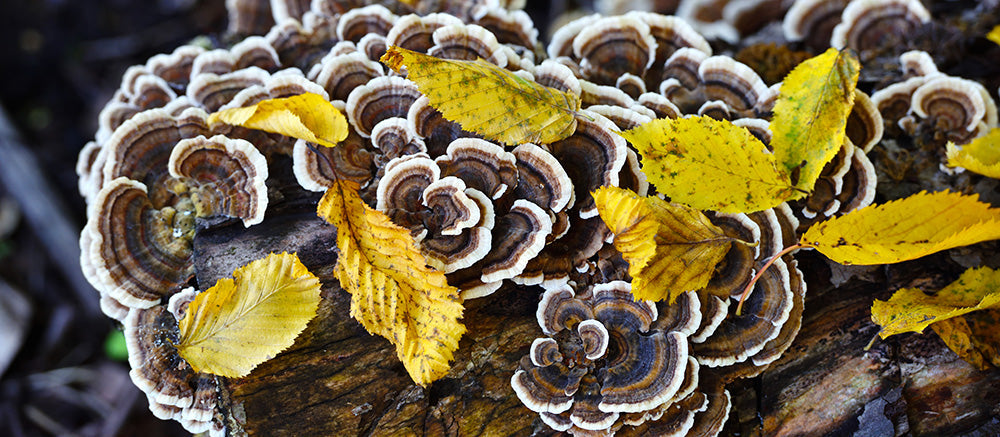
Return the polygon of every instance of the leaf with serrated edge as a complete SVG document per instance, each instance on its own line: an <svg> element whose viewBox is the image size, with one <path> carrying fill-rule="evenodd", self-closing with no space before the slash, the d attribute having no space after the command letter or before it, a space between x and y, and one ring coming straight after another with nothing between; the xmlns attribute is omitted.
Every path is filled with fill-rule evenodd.
<svg viewBox="0 0 1000 437"><path fill-rule="evenodd" d="M848 50L838 51L831 48L823 54L805 61L797 66L783 81L778 99L773 110L774 115L770 125L772 133L771 147L779 164L790 175L798 173L798 180L791 180L799 190L792 198L800 198L812 190L824 166L834 158L844 143L847 118L853 106L854 94L859 72L859 64L855 55Z"/></svg>
<svg viewBox="0 0 1000 437"><path fill-rule="evenodd" d="M905 332L920 332L933 323L959 316L978 310L1000 307L1000 271L982 267L967 270L955 281L931 296L918 289L900 289L887 301L874 300L872 307L872 320L882 328L879 334L882 338Z"/></svg>
<svg viewBox="0 0 1000 437"><path fill-rule="evenodd" d="M380 60L398 73L406 66L406 77L417 84L420 91L446 119L459 123L463 129L509 145L526 143L547 144L568 137L575 131L577 114L581 103L578 96L538 84L518 76L507 70L481 59L470 61L440 59L398 47L392 45Z"/></svg>
<svg viewBox="0 0 1000 437"><path fill-rule="evenodd" d="M778 168L774 157L759 140L746 129L732 124L707 117L693 117L678 119L658 119L621 133L640 152L643 171L659 191L670 197L672 201L685 204L698 209L730 213L759 211L779 205L791 195L793 190L787 175Z"/></svg>
<svg viewBox="0 0 1000 437"><path fill-rule="evenodd" d="M892 201L882 205L866 207L813 225L802 236L800 242L803 246L815 248L829 258L841 264L887 264L914 259L943 250L1000 238L1000 209L991 208L989 204L979 202L976 195L969 196L946 191L933 193L921 192L906 198Z"/></svg>
<svg viewBox="0 0 1000 437"><path fill-rule="evenodd" d="M601 187L592 193L600 216L614 234L614 245L629 264L629 273L632 278L632 291L637 299L673 301L686 291L702 289L707 285L718 263L723 259L733 243L739 241L726 235L722 229L712 224L706 216L699 211L679 204L670 203L655 197L641 197L630 190L612 187Z"/></svg>
<svg viewBox="0 0 1000 437"><path fill-rule="evenodd" d="M273 357L293 344L294 340L316 314L320 298L320 281L292 254L283 253L269 255L239 268L233 272L233 279L225 278L218 280L214 286L198 294L189 305L184 316L179 322L180 336L176 346L180 355L197 371L229 377L244 377L259 364Z"/></svg>
<svg viewBox="0 0 1000 437"><path fill-rule="evenodd" d="M975 139L970 143L960 148L950 141L947 145L947 166L952 167L963 167L970 171L990 177L1000 179L1000 128L994 128L984 136Z"/></svg>
<svg viewBox="0 0 1000 437"><path fill-rule="evenodd" d="M329 147L334 147L348 136L348 126L346 118L333 104L321 96L313 93L305 93L289 97L264 100L252 106L227 109L213 113L208 120L212 124L220 122L284 135Z"/></svg>
<svg viewBox="0 0 1000 437"><path fill-rule="evenodd" d="M408 230L392 223L386 215L365 205L357 193L357 184L340 180L325 193L317 208L318 214L337 228L338 261L334 272L342 287L352 294L350 314L370 332L383 336L396 346L398 356L414 382L424 386L444 376L465 328L459 321L464 310L457 289L447 284L444 274L429 267Z"/></svg>

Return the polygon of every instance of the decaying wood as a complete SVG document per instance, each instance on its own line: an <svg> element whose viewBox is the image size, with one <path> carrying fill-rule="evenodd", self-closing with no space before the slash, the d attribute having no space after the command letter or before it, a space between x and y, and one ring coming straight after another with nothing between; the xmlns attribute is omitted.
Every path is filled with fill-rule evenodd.
<svg viewBox="0 0 1000 437"><path fill-rule="evenodd" d="M534 414L522 406L510 387L509 379L533 339L542 335L533 315L540 289L515 286L484 299L468 302L464 322L468 328L448 376L425 389L412 383L387 340L371 336L349 316L350 295L338 287L331 274L335 256L335 229L315 216L316 194L272 202L264 223L246 230L237 222L201 230L196 240L198 280L203 290L238 266L273 251L295 251L325 285L319 314L291 349L255 369L248 377L224 381L224 413L234 435L424 435L439 436L552 435ZM932 333L896 336L864 350L879 330L869 319L872 299L886 299L894 288L934 276L938 271L930 267L945 255L888 267L869 268L837 289L830 285L830 268L820 255L800 254L809 284L802 330L790 350L763 375L729 385L735 402L724 435L949 435L977 430L989 434L1000 432L1000 371L979 372L958 358Z"/></svg>

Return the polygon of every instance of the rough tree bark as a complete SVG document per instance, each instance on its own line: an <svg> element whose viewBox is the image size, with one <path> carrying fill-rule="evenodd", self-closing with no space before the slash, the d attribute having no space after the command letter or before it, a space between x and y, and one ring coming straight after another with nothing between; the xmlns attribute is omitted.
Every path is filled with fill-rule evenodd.
<svg viewBox="0 0 1000 437"><path fill-rule="evenodd" d="M510 387L509 379L534 338L542 335L533 316L539 289L509 288L485 299L467 302L464 321L469 331L463 338L449 374L425 389L412 383L387 340L369 335L349 314L350 297L330 274L335 260L335 229L315 216L316 194L302 194L286 180L281 190L272 189L272 202L264 223L245 230L240 223L203 224L195 243L199 285L204 289L240 265L274 251L294 251L325 284L319 314L290 349L258 367L248 377L223 381L223 411L234 435L421 435L442 436L553 435L532 412L523 407ZM949 264L943 254L893 266L870 268L833 268L819 255L807 253L799 255L809 286L802 329L789 351L761 376L729 385L735 403L724 434L745 436L772 435L997 435L1000 431L1000 370L979 372L957 357L931 332L894 337L864 349L879 331L869 318L872 299L885 299L899 286L945 285L941 265ZM849 278L838 289L831 282Z"/></svg>

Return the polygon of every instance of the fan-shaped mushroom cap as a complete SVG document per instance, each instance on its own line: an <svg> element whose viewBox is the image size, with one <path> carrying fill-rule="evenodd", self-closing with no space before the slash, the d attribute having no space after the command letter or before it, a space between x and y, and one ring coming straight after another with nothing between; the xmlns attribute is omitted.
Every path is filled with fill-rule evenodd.
<svg viewBox="0 0 1000 437"><path fill-rule="evenodd" d="M337 22L337 35L340 40L348 40L357 43L366 35L371 34L376 34L385 36L397 18L395 15L382 5L374 4L373 5L352 9L343 14Z"/></svg>
<svg viewBox="0 0 1000 437"><path fill-rule="evenodd" d="M257 35L266 33L275 23L271 7L270 2L262 2L250 0L228 0L226 4L226 8L228 12L228 25L226 33L230 35L242 36L247 35Z"/></svg>
<svg viewBox="0 0 1000 437"><path fill-rule="evenodd" d="M935 130L946 132L952 139L967 142L970 138L962 138L976 130L983 121L986 114L986 103L976 86L969 80L942 75L930 78L913 92L911 99L911 112L924 119L929 119Z"/></svg>
<svg viewBox="0 0 1000 437"><path fill-rule="evenodd" d="M429 221L433 221L435 230L442 235L459 235L463 230L471 227L480 222L480 209L478 203L465 194L466 186L462 180L456 177L448 176L431 182L423 191L423 204L433 211L433 218L425 219L425 225Z"/></svg>
<svg viewBox="0 0 1000 437"><path fill-rule="evenodd" d="M592 307L576 297L574 291L569 285L564 284L556 287L547 288L543 294L536 312L536 319L543 332L548 335L553 335L565 329L571 329L583 320L593 319L594 315Z"/></svg>
<svg viewBox="0 0 1000 437"><path fill-rule="evenodd" d="M686 336L693 335L701 323L702 315L700 301L695 292L689 291L678 296L674 303L669 304L665 302L661 302L657 304L658 317L653 326L654 329L666 332L679 332Z"/></svg>
<svg viewBox="0 0 1000 437"><path fill-rule="evenodd" d="M322 147L310 149L304 140L299 140L295 143L292 154L294 174L299 185L307 190L321 192L334 185L335 179L333 171L330 167L331 163L337 168L337 177L358 182L361 187L367 184L375 173L373 153L368 147L370 143L363 138L353 130L349 130L348 137L334 148Z"/></svg>
<svg viewBox="0 0 1000 437"><path fill-rule="evenodd" d="M572 70L565 65L550 59L546 59L534 69L533 73L535 80L538 84L580 96L582 91L580 81L574 74Z"/></svg>
<svg viewBox="0 0 1000 437"><path fill-rule="evenodd" d="M598 113L614 123L620 130L628 130L650 121L658 117L650 116L647 112L646 106L633 106L632 109L618 106L602 105L591 105L586 110ZM635 109L640 108L641 113ZM646 93L655 95L659 94Z"/></svg>
<svg viewBox="0 0 1000 437"><path fill-rule="evenodd" d="M865 153L859 148L855 147L850 162L850 168L844 176L841 191L837 198L841 205L839 212L844 213L871 205L876 194L877 176L874 166Z"/></svg>
<svg viewBox="0 0 1000 437"><path fill-rule="evenodd" d="M156 414L179 419L189 432L202 432L213 427L218 385L212 377L194 372L188 364L181 358L172 344L177 341L177 322L164 305L148 309L132 309L124 320L123 326L131 369L129 374L134 384L149 396L151 410Z"/></svg>
<svg viewBox="0 0 1000 437"><path fill-rule="evenodd" d="M558 343L553 338L536 338L532 343L530 350L529 357L531 361L535 366L544 367L551 365L558 362L562 362L563 357L558 348Z"/></svg>
<svg viewBox="0 0 1000 437"><path fill-rule="evenodd" d="M433 160L425 156L412 155L398 158L391 161L384 167L385 173L379 181L376 194L376 209L386 213L395 223L408 228L413 231L422 226L422 220L408 213L416 213L422 210L423 192L432 183L438 180L440 176L440 170Z"/></svg>
<svg viewBox="0 0 1000 437"><path fill-rule="evenodd" d="M517 198L527 199L540 206L554 212L558 212L566 208L571 198L573 190L573 184L560 162L551 154L540 147L530 143L518 145L512 152L516 159L517 175L518 180L514 193Z"/></svg>
<svg viewBox="0 0 1000 437"><path fill-rule="evenodd" d="M748 110L754 107L762 96L767 94L767 86L759 76L749 67L729 57L723 56L713 56L702 60L697 71L707 99L712 100L720 100L726 103L729 107L739 111Z"/></svg>
<svg viewBox="0 0 1000 437"><path fill-rule="evenodd" d="M434 44L428 51L429 55L445 59L468 60L475 60L481 58L500 67L507 67L507 57L501 46L494 35L483 27L476 25L466 25L450 25L440 27L434 31L432 36Z"/></svg>
<svg viewBox="0 0 1000 437"><path fill-rule="evenodd" d="M653 111L656 118L669 118L673 119L682 116L681 110L671 101L661 94L653 92L648 92L638 96L637 103Z"/></svg>
<svg viewBox="0 0 1000 437"><path fill-rule="evenodd" d="M511 10L506 8L490 5L477 5L472 8L469 15L474 23L485 28L495 35L498 41L502 44L517 46L530 53L538 43L538 31L529 15L522 10Z"/></svg>
<svg viewBox="0 0 1000 437"><path fill-rule="evenodd" d="M854 104L848 118L846 129L847 138L865 153L869 151L881 140L884 130L884 124L882 116L870 97L862 91L856 89Z"/></svg>
<svg viewBox="0 0 1000 437"><path fill-rule="evenodd" d="M930 20L930 14L918 0L854 0L848 4L842 13L842 20L833 30L830 41L830 46L839 49L848 47L860 52L877 48L885 43L886 37L891 35L895 38L903 38L914 29Z"/></svg>
<svg viewBox="0 0 1000 437"><path fill-rule="evenodd" d="M770 123L766 120L758 118L741 118L731 121L734 125L746 128L751 134L769 148L772 135L770 128Z"/></svg>
<svg viewBox="0 0 1000 437"><path fill-rule="evenodd" d="M624 73L630 73L641 77L653 62L656 52L656 42L650 33L649 25L634 17L620 16L599 19L583 28L573 39L573 55L580 60L584 75L587 79L600 84L611 85Z"/></svg>
<svg viewBox="0 0 1000 437"><path fill-rule="evenodd" d="M912 97L915 90L925 83L927 78L919 76L910 78L902 82L894 83L873 93L871 97L872 102L878 110L887 124L891 127L896 125L898 121L904 117L910 110Z"/></svg>
<svg viewBox="0 0 1000 437"><path fill-rule="evenodd" d="M646 87L645 83L641 77L628 73L623 73L615 82L615 86L633 98L638 98L638 96L646 92Z"/></svg>
<svg viewBox="0 0 1000 437"><path fill-rule="evenodd" d="M346 101L352 90L367 83L372 79L384 75L384 70L381 64L371 60L364 54L359 52L354 52L324 57L319 65L321 69L314 80L323 87L329 94L331 99Z"/></svg>
<svg viewBox="0 0 1000 437"><path fill-rule="evenodd" d="M555 59L561 57L569 57L574 55L574 41L580 32L601 18L601 14L595 14L584 16L576 19L562 26L554 32L547 47L547 53L550 59Z"/></svg>
<svg viewBox="0 0 1000 437"><path fill-rule="evenodd" d="M148 199L145 185L122 176L105 185L95 198L85 232L91 244L86 250L100 284L97 288L122 304L134 308L148 308L160 302L161 298L192 278L190 231L194 228L193 217L169 207L156 210Z"/></svg>
<svg viewBox="0 0 1000 437"><path fill-rule="evenodd" d="M188 97L209 112L215 112L228 103L241 91L254 85L263 86L270 76L268 72L257 67L251 67L219 75L211 73L203 73L192 78L186 92Z"/></svg>
<svg viewBox="0 0 1000 437"><path fill-rule="evenodd" d="M596 360L604 356L609 343L609 334L607 329L601 322L592 319L590 320L585 320L577 324L577 333L582 341L586 359Z"/></svg>
<svg viewBox="0 0 1000 437"><path fill-rule="evenodd" d="M549 149L562 165L574 186L580 218L589 218L597 215L597 210L590 192L603 185L618 186L618 175L625 163L627 146L625 140L616 133L617 127L604 117L592 112L585 111L593 120L579 119L576 130L570 137L550 144Z"/></svg>
<svg viewBox="0 0 1000 437"><path fill-rule="evenodd" d="M166 205L173 196L167 189L167 164L172 150L177 142L183 139L208 134L207 114L197 109L186 110L181 117L174 117L162 109L155 109L137 114L117 129L100 152L101 156L95 158L95 162L103 162L101 187L118 177L124 177L141 182L151 189L149 200L158 208Z"/></svg>
<svg viewBox="0 0 1000 437"><path fill-rule="evenodd" d="M699 293L700 306L702 309L702 317L701 322L698 328L689 338L690 342L697 343L704 342L707 338L713 334L718 327L726 318L730 304L730 299L722 299L717 296L704 293Z"/></svg>
<svg viewBox="0 0 1000 437"><path fill-rule="evenodd" d="M732 312L704 342L692 344L691 354L696 357L702 365L713 367L724 366L743 361L761 351L766 343L778 336L781 328L788 318L793 305L793 297L788 269L783 261L775 260L773 264L765 271L744 303L742 315L736 316Z"/></svg>
<svg viewBox="0 0 1000 437"><path fill-rule="evenodd" d="M171 154L168 164L170 175L186 185L187 194L191 196L197 216L205 217L219 215L241 218L245 226L261 223L268 201L265 183L268 173L266 160L249 142L217 135L207 139L203 136L178 141Z"/></svg>
<svg viewBox="0 0 1000 437"><path fill-rule="evenodd" d="M729 105L720 100L715 100L706 102L698 108L697 114L700 116L706 116L720 121L725 120L727 121L732 119L733 115L731 114Z"/></svg>
<svg viewBox="0 0 1000 437"><path fill-rule="evenodd" d="M752 356L752 363L757 366L764 366L778 359L788 348L796 336L801 326L806 286L802 272L798 269L796 260L786 260L790 277L790 283L793 297L791 310L787 321L781 328L778 336L766 343L761 351Z"/></svg>
<svg viewBox="0 0 1000 437"><path fill-rule="evenodd" d="M927 76L936 75L940 73L930 54L924 51L916 50L911 50L900 55L899 59L903 71L904 77Z"/></svg>
<svg viewBox="0 0 1000 437"><path fill-rule="evenodd" d="M609 327L612 338L617 348L617 356L608 356L609 363L602 373L600 410L608 412L638 412L655 408L670 399L681 385L687 363L687 342L684 335L676 332L666 333L658 331L648 336L639 336Z"/></svg>
<svg viewBox="0 0 1000 437"><path fill-rule="evenodd" d="M724 389L724 385L720 380L718 383L706 382L701 383L701 389L705 395L707 400L707 406L701 411L696 414L694 424L688 431L687 435L690 436L706 437L717 436L722 430L729 416L731 407L732 406L730 393Z"/></svg>
<svg viewBox="0 0 1000 437"><path fill-rule="evenodd" d="M580 79L581 99L582 105L586 107L594 105L611 105L616 106L629 107L634 104L634 100L627 94L619 89L612 86L600 85L594 83L586 80Z"/></svg>
<svg viewBox="0 0 1000 437"><path fill-rule="evenodd" d="M693 48L683 47L678 49L665 61L663 73L666 81L670 79L675 79L682 86L689 89L693 89L697 87L700 81L698 73L701 63L710 57L706 52ZM660 92L664 95L669 98L671 95L665 92L663 83L660 84Z"/></svg>
<svg viewBox="0 0 1000 437"><path fill-rule="evenodd" d="M435 157L445 154L447 149L452 142L463 137L475 137L474 134L464 131L459 124L445 119L442 114L429 104L429 100L426 96L422 96L413 102L408 111L406 117L411 130L417 133L424 141L430 156Z"/></svg>
<svg viewBox="0 0 1000 437"><path fill-rule="evenodd" d="M165 80L153 74L142 72L129 83L131 90L127 93L121 90L116 93L120 100L112 100L102 109L98 117L99 129L97 137L98 141L103 143L111 133L136 113L149 109L160 108L177 98L177 94Z"/></svg>
<svg viewBox="0 0 1000 437"><path fill-rule="evenodd" d="M459 138L450 143L445 154L435 159L443 175L450 175L459 177L470 187L481 191L492 199L498 199L518 185L518 170L515 155L506 151L500 146L484 140L475 138Z"/></svg>
<svg viewBox="0 0 1000 437"><path fill-rule="evenodd" d="M420 153L426 153L426 147L422 139L413 132L405 118L396 117L392 117L383 120L374 126L372 132L371 139L373 146L381 151L383 155L383 159L387 161L405 155L412 155Z"/></svg>
<svg viewBox="0 0 1000 437"><path fill-rule="evenodd" d="M254 66L269 71L276 71L280 65L279 58L273 47L261 36L251 36L239 42L230 49L219 49L203 52L195 58L191 67L191 77L195 77L205 73L211 73L220 75Z"/></svg>
<svg viewBox="0 0 1000 437"><path fill-rule="evenodd" d="M567 367L558 361L546 366L534 366L528 356L521 359L521 369L515 372L511 379L511 385L514 391L525 406L536 412L561 413L568 410L573 404L573 396L577 391L580 385L580 380L586 372L585 367Z"/></svg>
<svg viewBox="0 0 1000 437"><path fill-rule="evenodd" d="M760 257L760 244L752 246L745 244L734 243L716 267L713 275L704 289L705 293L716 296L739 295L752 278L757 267L756 262ZM745 214L720 214L711 216L712 223L720 227L727 236L750 243L761 243L761 231L759 226Z"/></svg>
<svg viewBox="0 0 1000 437"><path fill-rule="evenodd" d="M432 39L433 32L440 27L452 25L463 25L462 21L456 17L445 13L433 13L422 17L414 14L404 16L397 20L386 36L386 45L397 46L417 52L426 53L434 43Z"/></svg>
<svg viewBox="0 0 1000 437"><path fill-rule="evenodd" d="M364 35L357 44L357 50L367 56L371 60L377 62L379 61L386 51L388 46L386 42L386 38L382 35L375 33Z"/></svg>
<svg viewBox="0 0 1000 437"><path fill-rule="evenodd" d="M840 23L842 12L851 0L796 0L786 13L782 25L785 38L791 41L797 41L804 40L808 46L817 49L828 47L835 26Z"/></svg>
<svg viewBox="0 0 1000 437"><path fill-rule="evenodd" d="M650 32L656 43L655 58L646 75L648 85L656 84L665 79L663 72L663 67L667 59L681 48L692 48L703 52L709 56L712 52L711 47L702 35L695 31L691 25L681 18L653 13L634 11L625 15L636 17L650 27Z"/></svg>
<svg viewBox="0 0 1000 437"><path fill-rule="evenodd" d="M493 234L493 249L483 258L484 264L482 268L482 282L488 283L511 278L521 273L529 261L537 255L544 245L547 236L552 232L552 220L542 208L532 202L522 199L516 199L509 212L499 217L496 222Z"/></svg>
<svg viewBox="0 0 1000 437"><path fill-rule="evenodd" d="M162 78L169 83L183 86L187 84L190 74L193 61L200 53L204 52L203 48L193 45L185 45L179 47L169 54L160 54L152 56L145 65L147 71L157 76ZM126 78L122 78L124 83Z"/></svg>
<svg viewBox="0 0 1000 437"><path fill-rule="evenodd" d="M349 94L346 104L346 111L350 123L361 136L366 138L370 137L372 130L377 123L387 118L394 117L405 117L411 106L421 95L414 83L397 76L391 77L376 77L364 85L356 88ZM415 130L420 133L419 129Z"/></svg>

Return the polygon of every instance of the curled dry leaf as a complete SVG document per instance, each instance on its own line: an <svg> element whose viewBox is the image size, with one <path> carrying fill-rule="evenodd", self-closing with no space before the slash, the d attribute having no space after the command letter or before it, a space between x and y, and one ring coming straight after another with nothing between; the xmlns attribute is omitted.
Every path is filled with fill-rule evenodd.
<svg viewBox="0 0 1000 437"><path fill-rule="evenodd" d="M538 84L516 75L505 69L481 59L466 61L441 59L397 47L392 45L380 60L398 73L405 66L408 79L416 83L421 93L428 97L430 104L441 112L444 117L460 124L463 129L509 145L528 143L547 144L570 136L576 129L576 117L581 104L578 96Z"/></svg>
<svg viewBox="0 0 1000 437"><path fill-rule="evenodd" d="M887 301L875 300L872 306L872 320L882 327L879 335L883 338L905 332L921 332L928 326L934 323L963 315L971 312L1000 306L1000 271L985 267L968 269L955 281L933 295L929 295L918 289L900 289Z"/></svg>
<svg viewBox="0 0 1000 437"><path fill-rule="evenodd" d="M632 277L632 291L637 299L674 301L677 297L687 291L702 289L707 285L718 264L737 240L726 235L721 228L714 225L700 211L678 204L667 202L655 197L641 197L630 190L612 187L602 187L592 193L600 216L615 235L614 244L629 264L629 273Z"/></svg>
<svg viewBox="0 0 1000 437"><path fill-rule="evenodd" d="M1000 178L1000 128L994 128L984 136L975 139L969 144L959 147L949 141L947 145L948 167L963 167L970 171L993 178Z"/></svg>
<svg viewBox="0 0 1000 437"><path fill-rule="evenodd" d="M730 213L759 211L777 206L792 195L794 191L787 174L779 168L773 154L745 128L707 117L692 117L676 119L657 119L620 134L638 149L642 157L642 170L658 190L677 202L699 209Z"/></svg>
<svg viewBox="0 0 1000 437"><path fill-rule="evenodd" d="M398 356L414 381L424 386L444 376L465 328L459 321L464 310L457 289L447 284L444 274L429 267L408 230L392 223L386 215L365 205L357 192L357 184L347 181L339 181L325 193L317 208L318 214L337 228L338 261L334 272L342 287L352 294L351 313L369 332L383 336L396 346Z"/></svg>
<svg viewBox="0 0 1000 437"><path fill-rule="evenodd" d="M802 246L814 248L836 262L843 264L887 264L914 259L943 250L1000 238L1000 209L991 208L989 204L978 201L978 195L969 196L947 191L933 193L921 192L914 195L877 206L871 206L813 225L802 236L800 242Z"/></svg>
<svg viewBox="0 0 1000 437"><path fill-rule="evenodd" d="M180 355L197 371L229 377L244 377L259 364L273 357L293 344L294 340L316 314L320 298L320 281L292 254L283 253L269 255L239 268L233 272L233 279L222 278L213 286L196 296L179 322L180 336L176 346Z"/></svg>
<svg viewBox="0 0 1000 437"><path fill-rule="evenodd" d="M226 109L214 113L210 116L209 123L220 122L284 135L329 147L333 147L348 136L348 122L341 112L322 96L312 93L305 93L299 95L283 98L268 99L247 107Z"/></svg>
<svg viewBox="0 0 1000 437"><path fill-rule="evenodd" d="M831 48L823 54L803 62L790 72L781 85L780 94L773 111L775 115L770 125L772 132L771 146L779 163L791 177L791 181L799 190L794 197L799 199L812 190L824 166L835 157L844 144L847 119L853 106L854 92L859 73L859 63L855 55L848 50L837 51Z"/></svg>

